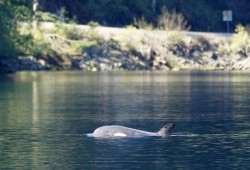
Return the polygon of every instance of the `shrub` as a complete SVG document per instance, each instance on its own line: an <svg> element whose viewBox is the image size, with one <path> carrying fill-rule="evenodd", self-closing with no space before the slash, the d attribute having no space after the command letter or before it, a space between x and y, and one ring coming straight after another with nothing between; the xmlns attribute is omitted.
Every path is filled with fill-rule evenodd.
<svg viewBox="0 0 250 170"><path fill-rule="evenodd" d="M58 34L65 37L65 38L73 40L80 40L84 38L83 33L78 27L77 29L77 25L73 23L71 24L67 24L59 22L58 21L55 25L55 29L52 31L53 33Z"/></svg>
<svg viewBox="0 0 250 170"><path fill-rule="evenodd" d="M38 21L52 22L56 22L59 21L59 17L57 15L47 12L45 12L37 11L36 17Z"/></svg>
<svg viewBox="0 0 250 170"><path fill-rule="evenodd" d="M29 21L31 17L31 13L26 3L24 2L9 1L5 0L0 2L0 53L0 57L10 57L19 55L23 41L29 37L22 37L17 30L18 26L19 28L19 23L25 21Z"/></svg>
<svg viewBox="0 0 250 170"><path fill-rule="evenodd" d="M191 28L188 25L187 21L185 21L184 17L181 13L177 13L174 9L173 13L171 13L167 10L166 6L163 6L161 10L161 14L158 18L158 27L159 25L160 29L169 30L175 30L179 31L188 30Z"/></svg>
<svg viewBox="0 0 250 170"><path fill-rule="evenodd" d="M31 55L35 56L36 57L41 57L49 55L53 50L50 42L49 42L41 31L37 29L35 30L36 29L32 30L33 42L33 46L30 51Z"/></svg>
<svg viewBox="0 0 250 170"><path fill-rule="evenodd" d="M94 21L90 21L88 24L89 26L93 28L98 27L101 25L99 23Z"/></svg>
<svg viewBox="0 0 250 170"><path fill-rule="evenodd" d="M69 26L65 26L63 29L65 35L67 39L75 40L79 40L83 38L83 33L78 29L76 25L71 25Z"/></svg>
<svg viewBox="0 0 250 170"><path fill-rule="evenodd" d="M125 28L128 29L135 30L137 28L133 25L126 25Z"/></svg>
<svg viewBox="0 0 250 170"><path fill-rule="evenodd" d="M59 18L60 22L65 23L69 21L69 17L68 19L66 16L68 12L67 12L65 7L61 7L63 8L60 8L59 14Z"/></svg>
<svg viewBox="0 0 250 170"><path fill-rule="evenodd" d="M239 52L243 50L244 51L246 51L248 46L250 45L249 42L250 26L247 26L245 27L241 25L237 25L235 30L237 34L233 37L230 44L230 48L233 53L235 53Z"/></svg>
<svg viewBox="0 0 250 170"><path fill-rule="evenodd" d="M144 17L142 17L138 19L134 18L133 21L133 25L138 28L141 29L152 30L153 29L153 25L150 23L148 23Z"/></svg>
<svg viewBox="0 0 250 170"><path fill-rule="evenodd" d="M168 45L170 45L170 46L183 43L183 34L181 32L177 31L169 31L168 34L167 38L168 36Z"/></svg>

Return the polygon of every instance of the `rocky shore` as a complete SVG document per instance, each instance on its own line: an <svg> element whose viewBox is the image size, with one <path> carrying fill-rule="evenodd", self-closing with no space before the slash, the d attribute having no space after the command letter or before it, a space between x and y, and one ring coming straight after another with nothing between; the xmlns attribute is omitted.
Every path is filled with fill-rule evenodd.
<svg viewBox="0 0 250 170"><path fill-rule="evenodd" d="M235 53L231 53L229 47L232 37L224 36L221 37L214 35L207 34L207 35L190 34L183 32L152 31L132 29L125 29L101 27L93 28L86 26L78 26L78 28L85 36L90 30L99 36L95 45L82 48L78 54L62 53L56 51L51 55L37 58L32 56L7 59L0 59L0 67L1 72L5 72L12 73L17 71L30 70L36 71L45 70L73 70L96 71L125 70L250 70L250 53L246 50ZM45 36L52 42L59 39L61 35L49 34ZM85 38L80 41L91 41ZM72 42L68 40L64 41L69 44ZM62 49L65 42L58 42L62 44Z"/></svg>

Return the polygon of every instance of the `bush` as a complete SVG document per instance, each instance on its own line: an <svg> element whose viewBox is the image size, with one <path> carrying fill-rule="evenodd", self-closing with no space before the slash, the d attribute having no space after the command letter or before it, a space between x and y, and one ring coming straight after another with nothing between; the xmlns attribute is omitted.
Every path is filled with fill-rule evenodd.
<svg viewBox="0 0 250 170"><path fill-rule="evenodd" d="M57 15L47 12L42 12L38 11L36 15L37 20L40 22L55 22L59 21L59 17Z"/></svg>
<svg viewBox="0 0 250 170"><path fill-rule="evenodd" d="M88 24L89 26L93 28L101 26L98 22L92 21L91 20Z"/></svg>
<svg viewBox="0 0 250 170"><path fill-rule="evenodd" d="M8 3L5 1L1 2L0 3L0 43L0 57L9 57L15 55L16 55L15 43L14 40L17 34L16 27L14 23L9 21L14 20L13 12L11 9L12 6Z"/></svg>
<svg viewBox="0 0 250 170"><path fill-rule="evenodd" d="M144 17L142 17L138 19L134 18L133 21L133 25L138 28L141 29L152 30L153 29L153 25L150 23L148 23Z"/></svg>
<svg viewBox="0 0 250 170"><path fill-rule="evenodd" d="M51 45L51 44L46 38L43 32L44 31L39 30L39 28L34 28L30 29L30 26L25 24L20 26L19 30L21 37L18 41L19 46L18 47L19 51L22 52L21 55L31 55L35 57L40 57L45 56L52 52L53 51Z"/></svg>
<svg viewBox="0 0 250 170"><path fill-rule="evenodd" d="M72 23L71 24L67 24L59 22L58 21L55 25L55 29L52 32L56 34L58 34L65 37L66 38L72 40L80 40L84 38L83 32L79 29L78 29L76 24Z"/></svg>
<svg viewBox="0 0 250 170"><path fill-rule="evenodd" d="M167 10L166 6L163 6L161 10L161 14L158 18L158 27L159 25L160 29L169 30L176 30L178 31L189 30L190 28L187 23L187 21L185 21L184 17L181 13L177 13L174 9L173 13L171 13Z"/></svg>
<svg viewBox="0 0 250 170"><path fill-rule="evenodd" d="M183 41L183 34L178 31L169 31L167 38L168 36L168 45L172 45L181 44Z"/></svg>
<svg viewBox="0 0 250 170"><path fill-rule="evenodd" d="M17 29L20 25L18 24L24 21L30 21L31 17L31 11L28 4L31 4L31 0L21 1L9 1L5 0L0 2L0 53L0 57L14 57L22 53L27 49L23 46L25 42L30 40L30 36L21 36Z"/></svg>
<svg viewBox="0 0 250 170"><path fill-rule="evenodd" d="M243 50L244 51L246 51L250 44L249 43L250 26L247 26L245 27L241 25L237 25L236 28L235 32L237 33L232 39L230 44L230 48L233 53L235 53L239 52Z"/></svg>
<svg viewBox="0 0 250 170"><path fill-rule="evenodd" d="M65 26L63 27L63 31L67 39L76 40L81 40L83 37L83 33L78 29L76 25L68 25L70 26Z"/></svg>
<svg viewBox="0 0 250 170"><path fill-rule="evenodd" d="M43 31L42 33L39 29L36 29L32 30L33 41L33 45L30 49L30 54L36 57L43 57L48 55L53 52L53 50L51 44L45 37Z"/></svg>

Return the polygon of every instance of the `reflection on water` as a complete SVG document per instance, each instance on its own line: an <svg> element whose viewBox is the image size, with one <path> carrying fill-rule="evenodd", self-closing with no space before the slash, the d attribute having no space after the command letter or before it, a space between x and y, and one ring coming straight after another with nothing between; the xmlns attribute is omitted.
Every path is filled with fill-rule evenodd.
<svg viewBox="0 0 250 170"><path fill-rule="evenodd" d="M250 115L250 77L248 72L123 72L111 73L107 72L101 73L69 72L22 72L12 76L0 76L0 169L167 169L216 169L250 169L249 151L250 147L250 125L249 121ZM147 131L158 131L163 125L173 121L176 125L170 138L148 137L137 139L129 138L107 139L97 139L84 135L94 131L97 127L108 124L117 124Z"/></svg>

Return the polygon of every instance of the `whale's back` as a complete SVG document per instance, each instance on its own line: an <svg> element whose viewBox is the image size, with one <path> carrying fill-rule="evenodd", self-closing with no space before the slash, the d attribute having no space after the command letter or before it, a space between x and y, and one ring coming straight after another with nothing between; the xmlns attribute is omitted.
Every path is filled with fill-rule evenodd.
<svg viewBox="0 0 250 170"><path fill-rule="evenodd" d="M108 126L103 126L98 128L93 132L93 136L96 137L113 137L118 136L135 137L152 136L158 136L157 134L152 132L148 132L131 128L126 127L122 126L115 125L112 125Z"/></svg>

